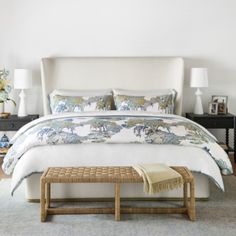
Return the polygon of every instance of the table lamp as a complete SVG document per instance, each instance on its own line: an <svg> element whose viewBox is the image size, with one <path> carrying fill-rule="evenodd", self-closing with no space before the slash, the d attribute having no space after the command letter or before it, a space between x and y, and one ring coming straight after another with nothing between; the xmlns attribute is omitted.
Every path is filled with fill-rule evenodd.
<svg viewBox="0 0 236 236"><path fill-rule="evenodd" d="M190 87L197 88L196 92L195 93L196 97L194 109L194 114L203 114L203 109L201 97L202 93L200 89L200 88L207 87L208 87L208 72L207 68L192 68L191 71L191 78Z"/></svg>
<svg viewBox="0 0 236 236"><path fill-rule="evenodd" d="M24 117L28 115L27 112L26 105L25 100L26 102L26 98L25 89L30 89L32 86L32 72L31 70L23 69L15 69L14 72L14 88L17 89L21 89L21 91L19 95L20 99L19 107L18 112L18 117Z"/></svg>

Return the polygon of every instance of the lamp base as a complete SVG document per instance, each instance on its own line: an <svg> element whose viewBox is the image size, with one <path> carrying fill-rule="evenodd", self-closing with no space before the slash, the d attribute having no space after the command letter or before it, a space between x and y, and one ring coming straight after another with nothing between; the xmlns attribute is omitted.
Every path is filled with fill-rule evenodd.
<svg viewBox="0 0 236 236"><path fill-rule="evenodd" d="M18 117L24 117L28 115L27 112L25 100L26 96L24 89L22 89L19 95L20 99L19 109L18 110Z"/></svg>
<svg viewBox="0 0 236 236"><path fill-rule="evenodd" d="M200 115L204 114L203 109L201 97L202 93L199 88L198 88L195 93L196 97L194 109L194 114L196 114Z"/></svg>

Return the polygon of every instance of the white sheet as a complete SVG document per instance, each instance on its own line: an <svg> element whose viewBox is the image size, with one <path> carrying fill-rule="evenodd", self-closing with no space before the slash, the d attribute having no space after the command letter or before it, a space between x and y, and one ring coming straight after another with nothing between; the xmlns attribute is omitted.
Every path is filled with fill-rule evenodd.
<svg viewBox="0 0 236 236"><path fill-rule="evenodd" d="M214 161L206 152L199 148L168 145L132 144L79 144L81 145L72 144L70 145L43 146L32 148L24 154L15 167L12 178L12 188L16 187L17 183L25 177L33 173L44 171L46 168L54 166L96 166L109 165L113 166L118 165L120 166L129 165L146 162L155 162L166 163L167 165L178 166L186 166L193 171L202 173L208 176L215 181L216 184L224 191L224 186L220 170Z"/></svg>

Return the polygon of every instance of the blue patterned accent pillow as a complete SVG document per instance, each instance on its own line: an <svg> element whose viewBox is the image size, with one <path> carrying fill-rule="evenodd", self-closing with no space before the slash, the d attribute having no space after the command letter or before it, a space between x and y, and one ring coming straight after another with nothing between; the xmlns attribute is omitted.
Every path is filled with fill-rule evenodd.
<svg viewBox="0 0 236 236"><path fill-rule="evenodd" d="M52 113L53 114L61 113L66 112L75 112L90 111L94 111L111 110L113 101L113 99L112 95L94 96L73 96L53 95L55 96L50 96L50 105Z"/></svg>
<svg viewBox="0 0 236 236"><path fill-rule="evenodd" d="M141 91L121 90L115 90L113 91L114 95L114 99L115 105L117 110L122 111L126 110L135 111L145 111L161 113L166 114L173 114L174 112L175 99L176 95L176 91L174 90L163 90Z"/></svg>

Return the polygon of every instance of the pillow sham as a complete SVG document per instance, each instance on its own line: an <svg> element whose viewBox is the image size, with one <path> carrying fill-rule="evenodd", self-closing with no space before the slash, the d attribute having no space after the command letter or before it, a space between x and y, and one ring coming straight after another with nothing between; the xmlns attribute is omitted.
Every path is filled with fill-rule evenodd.
<svg viewBox="0 0 236 236"><path fill-rule="evenodd" d="M99 96L108 95L112 95L112 90L107 89L89 90L83 90L65 89L56 89L50 94L50 98L51 97L55 95L70 96L88 96L86 97L93 96Z"/></svg>
<svg viewBox="0 0 236 236"><path fill-rule="evenodd" d="M156 112L166 114L173 114L174 112L174 107L176 95L176 91L172 89L164 90L158 90L140 91L124 90L120 90L114 89L116 90L113 90L115 106L117 110L122 111L126 110L135 111L139 111L137 110L143 111Z"/></svg>
<svg viewBox="0 0 236 236"><path fill-rule="evenodd" d="M111 91L106 90L86 90L82 91L70 90L54 90L50 95L50 107L53 115L54 114L66 112L73 112L92 111L112 110L113 99Z"/></svg>

